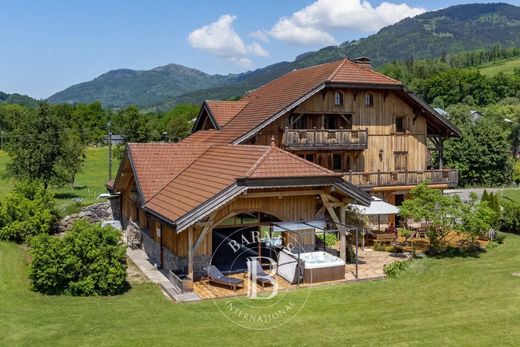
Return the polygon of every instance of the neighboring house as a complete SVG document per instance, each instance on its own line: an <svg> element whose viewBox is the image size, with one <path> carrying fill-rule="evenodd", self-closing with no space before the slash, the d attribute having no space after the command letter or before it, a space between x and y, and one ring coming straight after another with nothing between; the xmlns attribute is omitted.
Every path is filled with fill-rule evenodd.
<svg viewBox="0 0 520 347"><path fill-rule="evenodd" d="M124 135L121 135L113 134L111 137L112 144L115 145L120 145L125 144L126 140ZM110 140L109 136L107 135L106 135L102 137L103 142L108 143Z"/></svg>
<svg viewBox="0 0 520 347"><path fill-rule="evenodd" d="M443 143L446 138L460 136L460 131L418 97L405 89L401 83L372 70L368 58L354 61L344 60L293 71L249 93L239 101L205 101L193 126L193 134L179 143L130 144L123 157L116 179L110 189L112 193L119 193L123 226L133 220L143 231L144 247L150 258L161 267L186 273L193 279L211 261L221 268L230 267L229 254L219 254L218 244L250 230L273 230L273 225L283 223L283 245L299 243L303 250L315 250L315 235L307 231L325 221L328 229L337 230L341 238L340 256L345 260L346 224L346 203L353 201L366 205L370 203L369 193L378 195L390 203L399 204L417 183L428 180L433 187L441 189L457 185L457 170L444 169L442 159ZM437 169L428 169L430 143L440 158Z"/></svg>

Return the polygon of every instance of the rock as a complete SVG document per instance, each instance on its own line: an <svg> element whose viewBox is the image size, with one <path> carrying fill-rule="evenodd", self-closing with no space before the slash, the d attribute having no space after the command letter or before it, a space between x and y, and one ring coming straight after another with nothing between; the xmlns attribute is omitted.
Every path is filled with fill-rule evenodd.
<svg viewBox="0 0 520 347"><path fill-rule="evenodd" d="M66 216L60 221L58 228L60 233L64 232L70 229L76 221L81 219L87 221L91 223L100 223L104 221L112 220L113 218L111 207L109 201L84 207L79 213Z"/></svg>

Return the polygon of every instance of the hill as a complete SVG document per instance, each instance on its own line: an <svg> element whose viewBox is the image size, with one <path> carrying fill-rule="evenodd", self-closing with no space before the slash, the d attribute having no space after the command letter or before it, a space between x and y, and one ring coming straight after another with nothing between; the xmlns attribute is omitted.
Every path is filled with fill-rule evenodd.
<svg viewBox="0 0 520 347"><path fill-rule="evenodd" d="M0 104L16 104L24 106L33 108L38 106L38 102L37 100L26 95L17 94L17 93L12 94L8 94L3 92L0 92Z"/></svg>
<svg viewBox="0 0 520 347"><path fill-rule="evenodd" d="M197 70L173 64L147 71L123 70L111 71L91 81L72 86L52 96L48 100L53 103L64 102L71 103L101 101L105 106L117 108L132 104L145 108L160 110L166 110L178 103L185 102L198 103L205 99L224 99L242 95L249 90L254 89L292 70L347 57L367 56L372 58L374 66L378 67L389 62L401 60L433 58L475 49L484 49L498 45L505 47L520 46L520 7L500 3L498 4L479 4L459 5L436 11L428 12L412 18L407 18L393 25L383 28L377 33L361 40L346 42L338 46L330 46L317 51L304 53L291 62L280 62L257 70L235 75L209 75Z"/></svg>
<svg viewBox="0 0 520 347"><path fill-rule="evenodd" d="M49 97L48 101L52 103L87 103L95 101L99 101L106 107L116 108L133 104L146 108L159 104L164 101L194 90L226 84L233 76L210 75L195 69L175 64L170 64L149 70L139 70L123 69L113 70L99 76L91 81L74 85Z"/></svg>

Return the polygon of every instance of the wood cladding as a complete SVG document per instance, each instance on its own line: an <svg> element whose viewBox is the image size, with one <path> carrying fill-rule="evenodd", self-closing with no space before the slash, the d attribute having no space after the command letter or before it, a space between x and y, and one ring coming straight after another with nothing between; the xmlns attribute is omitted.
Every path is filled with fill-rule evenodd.
<svg viewBox="0 0 520 347"><path fill-rule="evenodd" d="M413 109L393 91L377 90L365 90L343 89L343 105L338 106L334 104L334 90L329 90L324 93L318 93L301 104L293 111L281 117L261 130L254 141L257 145L269 145L273 136L277 145L283 147L285 128L291 128L291 119L303 114L310 119L305 124L319 125L319 116L328 114L349 115L352 120L352 130L368 130L368 141L367 148L357 155L348 155L344 152L345 159L344 171L350 170L357 172L396 171L394 152L407 152L407 170L426 170L427 160L427 119L422 115L415 113ZM318 164L331 168L332 159L322 153L331 151L319 151ZM373 95L373 106L365 106L365 96L368 92ZM396 117L399 119L396 129Z"/></svg>

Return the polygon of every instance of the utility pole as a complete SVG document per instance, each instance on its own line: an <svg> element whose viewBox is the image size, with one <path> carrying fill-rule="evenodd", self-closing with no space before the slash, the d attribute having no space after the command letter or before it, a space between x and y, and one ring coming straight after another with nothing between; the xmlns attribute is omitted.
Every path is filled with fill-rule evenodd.
<svg viewBox="0 0 520 347"><path fill-rule="evenodd" d="M111 181L112 179L112 137L111 124L111 120L109 120L108 125L108 142L109 146L108 161L108 180Z"/></svg>

